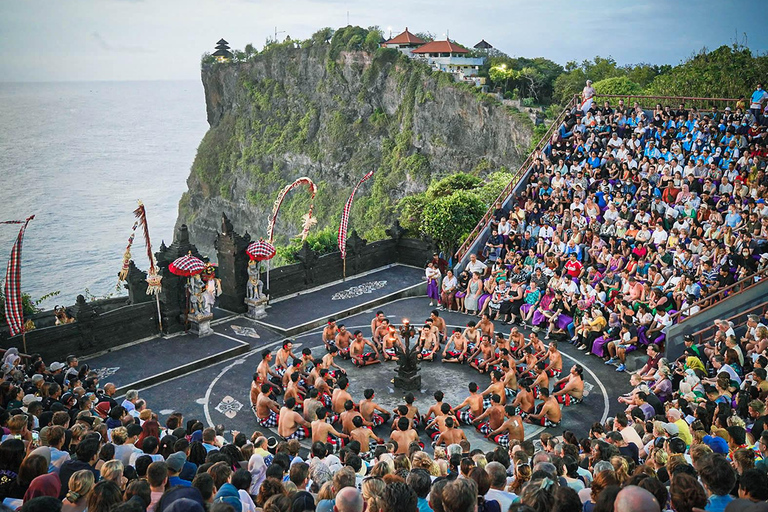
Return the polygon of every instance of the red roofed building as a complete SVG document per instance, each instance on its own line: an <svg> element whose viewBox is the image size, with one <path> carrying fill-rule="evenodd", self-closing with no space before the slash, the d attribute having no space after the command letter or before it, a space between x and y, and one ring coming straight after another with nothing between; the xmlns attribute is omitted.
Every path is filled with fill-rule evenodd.
<svg viewBox="0 0 768 512"><path fill-rule="evenodd" d="M407 27L406 27L405 31L393 38L385 42L381 43L381 46L385 48L394 48L409 56L413 50L425 44L426 41L416 36L409 31Z"/></svg>
<svg viewBox="0 0 768 512"><path fill-rule="evenodd" d="M484 63L485 59L481 57L467 57L468 50L447 39L427 43L412 51L413 57L425 60L435 69L452 74L457 81L471 82L478 86L482 86L486 80L478 76L479 69Z"/></svg>
<svg viewBox="0 0 768 512"><path fill-rule="evenodd" d="M468 52L468 50L448 40L442 41L434 41L424 44L417 49L412 51L414 54L432 57L462 56Z"/></svg>

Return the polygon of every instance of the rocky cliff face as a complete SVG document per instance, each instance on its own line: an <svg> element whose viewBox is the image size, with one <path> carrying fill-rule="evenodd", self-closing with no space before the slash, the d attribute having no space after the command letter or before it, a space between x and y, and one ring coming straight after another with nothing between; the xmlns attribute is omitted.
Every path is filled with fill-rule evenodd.
<svg viewBox="0 0 768 512"><path fill-rule="evenodd" d="M302 46L279 45L240 63L204 64L202 71L210 128L200 145L188 181L189 189L180 200L177 224L187 223L191 239L203 253L213 255L212 245L223 211L239 231L247 229L254 238L263 237L278 190L302 175L309 177L319 186L314 208L320 227L338 225L342 207L356 181L373 168L377 171L356 197L350 226L370 240L384 238L384 230L397 217L396 204L404 196L425 190L432 179L460 171L482 174L503 168L514 169L523 161L532 135L531 121L471 87L454 83L449 75L432 71L425 65L409 60L393 50L334 52L328 43ZM296 189L287 196L276 225L276 235L283 241L300 233L300 219L310 204L305 190Z"/></svg>

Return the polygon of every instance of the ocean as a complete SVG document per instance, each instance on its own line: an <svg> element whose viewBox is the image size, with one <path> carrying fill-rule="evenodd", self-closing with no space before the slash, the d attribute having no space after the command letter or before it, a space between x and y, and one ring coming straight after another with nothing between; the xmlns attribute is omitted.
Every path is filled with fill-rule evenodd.
<svg viewBox="0 0 768 512"><path fill-rule="evenodd" d="M207 129L204 93L201 81L117 82L0 83L0 221L23 219L35 215L26 232L22 256L22 290L36 299L57 290L61 294L40 304L47 309L57 304L73 305L78 294L100 298L116 294L115 288L124 250L134 222L133 212L139 199L145 203L153 248L156 252L162 241L171 244L179 199L186 188L186 181L198 146ZM6 264L19 229L18 225L0 225L0 281L4 282ZM131 254L138 267L146 271L148 264L143 238L138 229Z"/></svg>

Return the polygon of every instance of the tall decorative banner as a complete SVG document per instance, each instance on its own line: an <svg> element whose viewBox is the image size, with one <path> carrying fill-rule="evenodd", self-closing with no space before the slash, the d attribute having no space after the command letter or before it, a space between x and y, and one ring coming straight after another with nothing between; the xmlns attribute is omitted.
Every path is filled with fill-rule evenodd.
<svg viewBox="0 0 768 512"><path fill-rule="evenodd" d="M147 279L148 284L147 295L158 295L161 290L161 283L162 277L159 276L155 258L152 249L147 219L146 210L144 204L139 199L137 208L134 212L138 226L142 228L143 235L149 263L149 267Z"/></svg>
<svg viewBox="0 0 768 512"><path fill-rule="evenodd" d="M359 187L373 175L374 171L372 170L360 179L360 180L353 189L350 196L346 202L343 210L338 233L338 244L341 254L341 259L346 260L346 242L349 217L354 197Z"/></svg>
<svg viewBox="0 0 768 512"><path fill-rule="evenodd" d="M317 191L317 187L309 177L300 177L291 184L282 189L274 203L272 215L269 221L267 230L268 240L271 244L274 239L274 229L278 213L286 194L294 188L300 185L307 185L310 193L310 205L308 213L301 218L303 219L302 242L306 239L310 228L318 221L312 217L313 209L313 202Z"/></svg>
<svg viewBox="0 0 768 512"><path fill-rule="evenodd" d="M10 329L10 335L13 336L25 332L24 325L21 283L21 262L23 238L27 225L34 218L34 214L23 221L6 221L1 224L22 224L21 228L12 249L11 255L7 267L6 278L4 287L5 299L5 313Z"/></svg>

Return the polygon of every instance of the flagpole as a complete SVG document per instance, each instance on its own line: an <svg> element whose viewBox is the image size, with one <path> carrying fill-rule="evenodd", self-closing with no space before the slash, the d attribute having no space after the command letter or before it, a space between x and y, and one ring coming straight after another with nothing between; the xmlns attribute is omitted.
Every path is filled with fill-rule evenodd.
<svg viewBox="0 0 768 512"><path fill-rule="evenodd" d="M26 334L26 329L25 328L22 334L23 348L25 354L27 354Z"/></svg>
<svg viewBox="0 0 768 512"><path fill-rule="evenodd" d="M343 258L343 281L347 280L346 279L346 258Z"/></svg>

